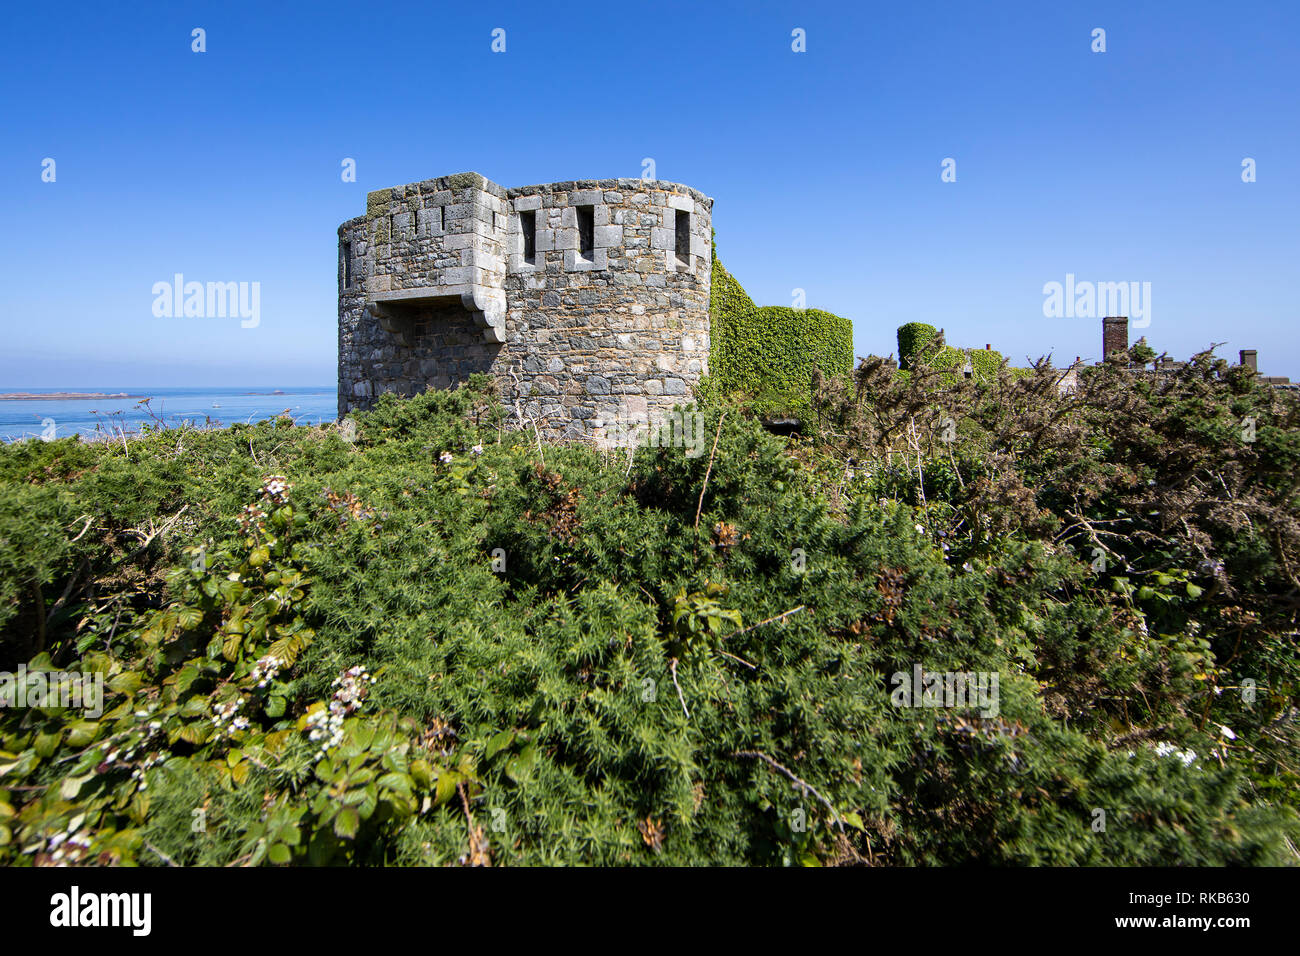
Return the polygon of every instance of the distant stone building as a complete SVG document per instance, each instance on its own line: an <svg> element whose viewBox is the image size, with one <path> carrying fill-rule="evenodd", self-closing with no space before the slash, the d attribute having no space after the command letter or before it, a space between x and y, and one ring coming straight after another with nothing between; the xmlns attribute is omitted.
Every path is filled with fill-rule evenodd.
<svg viewBox="0 0 1300 956"><path fill-rule="evenodd" d="M602 440L612 421L659 421L673 405L687 403L708 362L712 199L684 185L635 179L564 182L505 189L475 173L466 173L370 192L365 213L339 227L339 414L370 407L385 392L406 396L459 383L476 371L495 374L505 407L548 437Z"/></svg>
<svg viewBox="0 0 1300 956"><path fill-rule="evenodd" d="M1114 351L1127 351L1129 347L1128 317L1108 317L1103 319L1103 357ZM1246 366L1257 372L1257 350L1251 349L1239 350L1239 364ZM1166 357L1157 363L1152 363L1152 370L1157 371L1174 369L1186 364ZM1259 380L1264 383L1275 385L1290 385L1290 378L1283 376L1260 376Z"/></svg>
<svg viewBox="0 0 1300 956"><path fill-rule="evenodd" d="M1102 318L1102 348L1103 358L1115 352L1127 352L1129 348L1129 336L1128 319L1125 315ZM1083 365L1081 358L1076 358L1074 363L1064 373L1058 386L1061 391L1073 391L1078 385L1078 371ZM1140 368L1155 373L1173 371L1186 364L1166 356L1161 361ZM1239 351L1239 364L1257 372L1257 349L1244 349ZM1287 376L1259 376L1259 381L1280 388L1295 388Z"/></svg>

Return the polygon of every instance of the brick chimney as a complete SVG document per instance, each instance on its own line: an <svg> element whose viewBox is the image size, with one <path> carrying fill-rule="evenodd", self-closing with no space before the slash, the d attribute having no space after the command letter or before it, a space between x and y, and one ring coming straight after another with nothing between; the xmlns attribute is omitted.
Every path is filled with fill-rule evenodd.
<svg viewBox="0 0 1300 956"><path fill-rule="evenodd" d="M1115 351L1128 351L1128 317L1104 317L1103 322L1103 359Z"/></svg>
<svg viewBox="0 0 1300 956"><path fill-rule="evenodd" d="M1248 367L1253 371L1257 371L1257 350L1251 349L1244 349L1239 351L1240 365Z"/></svg>

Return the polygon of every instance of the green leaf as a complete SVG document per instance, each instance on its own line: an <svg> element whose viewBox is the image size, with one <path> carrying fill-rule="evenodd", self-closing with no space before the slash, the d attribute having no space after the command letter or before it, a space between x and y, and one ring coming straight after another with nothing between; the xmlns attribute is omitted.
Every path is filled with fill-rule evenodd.
<svg viewBox="0 0 1300 956"><path fill-rule="evenodd" d="M142 685L142 676L136 671L125 671L110 679L107 683L109 688L117 693L128 694L134 694Z"/></svg>
<svg viewBox="0 0 1300 956"><path fill-rule="evenodd" d="M188 663L175 673L174 684L177 692L181 694L188 690L193 683L200 675L199 669L192 663Z"/></svg>
<svg viewBox="0 0 1300 956"><path fill-rule="evenodd" d="M513 742L515 734L513 730L507 730L499 733L492 737L487 746L486 751L486 759L491 760L498 752L507 747Z"/></svg>
<svg viewBox="0 0 1300 956"><path fill-rule="evenodd" d="M61 732L48 733L43 732L37 734L33 744L33 749L38 756L42 758L48 758L54 754L58 748L61 736Z"/></svg>
<svg viewBox="0 0 1300 956"><path fill-rule="evenodd" d="M461 778L455 771L445 770L438 777L434 798L435 805L443 805L450 801L456 790L456 785Z"/></svg>
<svg viewBox="0 0 1300 956"><path fill-rule="evenodd" d="M181 726L177 737L191 744L201 744L207 740L211 732L211 725L205 721L200 721Z"/></svg>
<svg viewBox="0 0 1300 956"><path fill-rule="evenodd" d="M404 774L396 773L387 773L380 777L377 782L379 786L389 789L397 791L405 795L409 795L411 791L410 782L410 778Z"/></svg>
<svg viewBox="0 0 1300 956"><path fill-rule="evenodd" d="M351 743L359 750L363 751L369 748L374 738L376 731L375 725L361 721L355 721L352 728Z"/></svg>
<svg viewBox="0 0 1300 956"><path fill-rule="evenodd" d="M513 780L519 782L528 778L535 763L539 752L536 744L529 744L521 750L519 754L508 761L505 768L505 773Z"/></svg>
<svg viewBox="0 0 1300 956"><path fill-rule="evenodd" d="M281 843L276 843L271 845L267 853L268 858L273 864L282 865L289 863L291 859L291 853L290 848Z"/></svg>
<svg viewBox="0 0 1300 956"><path fill-rule="evenodd" d="M177 620L180 627L186 630L193 630L199 627L202 623L203 619L203 615L201 611L194 608L187 607L180 610L177 616Z"/></svg>
<svg viewBox="0 0 1300 956"><path fill-rule="evenodd" d="M334 822L334 832L339 836L346 839L356 838L360 823L360 815L354 807L344 807L339 812Z"/></svg>
<svg viewBox="0 0 1300 956"><path fill-rule="evenodd" d="M99 730L98 722L84 720L77 720L69 723L67 743L70 747L79 748L84 747L94 740Z"/></svg>
<svg viewBox="0 0 1300 956"><path fill-rule="evenodd" d="M411 762L410 767L410 773L415 782L420 788L426 790L432 786L433 778L431 765L425 760L418 759Z"/></svg>
<svg viewBox="0 0 1300 956"><path fill-rule="evenodd" d="M96 774L92 772L81 776L65 778L60 787L60 796L65 800L71 801L77 798L83 785Z"/></svg>

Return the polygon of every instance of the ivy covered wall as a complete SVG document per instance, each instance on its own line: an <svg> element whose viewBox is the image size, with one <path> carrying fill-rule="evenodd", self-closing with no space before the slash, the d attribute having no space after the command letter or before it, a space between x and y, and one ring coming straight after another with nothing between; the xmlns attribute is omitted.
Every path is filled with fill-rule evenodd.
<svg viewBox="0 0 1300 956"><path fill-rule="evenodd" d="M733 276L724 267L714 254L712 266L710 310L710 388L720 394L743 392L752 397L756 409L767 414L797 414L809 406L813 368L819 368L826 376L851 373L853 364L852 321L822 310L772 306L757 306Z"/></svg>
<svg viewBox="0 0 1300 956"><path fill-rule="evenodd" d="M995 378L1004 360L1002 354L995 349L965 349L947 345L944 341L941 331L926 323L912 322L899 327L897 331L900 370L906 372L919 365L951 372L942 381L949 381L961 377L968 357L972 368L972 378L981 381L989 381Z"/></svg>

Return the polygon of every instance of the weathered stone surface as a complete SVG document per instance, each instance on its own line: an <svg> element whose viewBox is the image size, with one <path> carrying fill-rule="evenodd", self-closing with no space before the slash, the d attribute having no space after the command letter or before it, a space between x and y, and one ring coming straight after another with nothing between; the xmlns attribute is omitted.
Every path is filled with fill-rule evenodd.
<svg viewBox="0 0 1300 956"><path fill-rule="evenodd" d="M365 215L345 222L339 229L339 413L370 407L380 394L412 395L431 387L452 387L477 371L492 374L508 410L520 409L546 437L603 441L602 421L633 414L658 422L674 405L689 401L692 387L707 370L711 199L683 185L633 179L556 183L507 190L472 172L369 193ZM575 207L592 206L591 248L584 248ZM689 249L676 249L676 211L690 213ZM533 244L523 242L521 211L529 213L536 230Z"/></svg>

